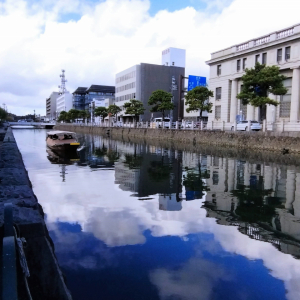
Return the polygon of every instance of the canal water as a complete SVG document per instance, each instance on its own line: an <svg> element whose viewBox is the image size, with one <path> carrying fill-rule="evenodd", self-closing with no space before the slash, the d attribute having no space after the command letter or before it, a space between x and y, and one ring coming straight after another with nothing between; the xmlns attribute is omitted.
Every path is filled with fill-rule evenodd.
<svg viewBox="0 0 300 300"><path fill-rule="evenodd" d="M107 137L87 135L77 135L84 147L76 157L60 157L46 148L46 130L23 129L13 131L36 195L43 208L48 229L55 246L56 255L74 300L172 299L300 299L300 167L266 162L251 162L239 159L189 152L142 143L138 144L114 140Z"/></svg>

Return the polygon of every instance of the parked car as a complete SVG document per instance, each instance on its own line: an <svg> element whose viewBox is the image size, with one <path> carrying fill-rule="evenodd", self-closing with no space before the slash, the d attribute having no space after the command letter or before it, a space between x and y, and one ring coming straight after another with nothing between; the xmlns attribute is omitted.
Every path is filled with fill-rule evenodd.
<svg viewBox="0 0 300 300"><path fill-rule="evenodd" d="M170 128L171 124L170 118L165 117L164 120L164 128ZM154 121L156 124L156 125L158 128L162 128L162 118L155 118Z"/></svg>
<svg viewBox="0 0 300 300"><path fill-rule="evenodd" d="M237 123L237 125L236 130L239 131L247 131L248 129L248 121L246 120L242 121L241 121ZM257 131L261 130L261 124L257 121L251 120L250 123L250 130Z"/></svg>

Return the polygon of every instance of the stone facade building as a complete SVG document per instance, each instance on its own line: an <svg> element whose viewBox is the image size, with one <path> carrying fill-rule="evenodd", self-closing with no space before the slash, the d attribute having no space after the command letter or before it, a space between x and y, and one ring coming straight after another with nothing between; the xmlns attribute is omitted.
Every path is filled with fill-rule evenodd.
<svg viewBox="0 0 300 300"><path fill-rule="evenodd" d="M206 62L210 67L210 77L209 82L210 88L214 93L214 98L210 99L214 105L212 113L208 114L208 128L223 128L226 130L230 130L234 129L237 115L242 115L245 120L254 120L261 121L265 120L265 126L266 130L286 131L300 131L300 125L299 121L300 115L299 109L300 95L300 24L259 37L243 43L212 53L210 60ZM268 105L262 109L256 108L250 105L245 106L236 97L241 89L242 83L241 78L246 68L253 68L257 62L270 66L275 65L279 67L282 74L286 76L284 82L284 86L288 88L287 94L283 96L278 96L270 94L269 97L276 100L281 104L277 106Z"/></svg>

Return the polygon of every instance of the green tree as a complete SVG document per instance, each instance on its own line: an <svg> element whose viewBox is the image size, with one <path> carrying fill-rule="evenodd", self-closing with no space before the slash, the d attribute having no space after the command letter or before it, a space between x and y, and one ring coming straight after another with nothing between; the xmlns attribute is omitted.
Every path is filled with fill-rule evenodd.
<svg viewBox="0 0 300 300"><path fill-rule="evenodd" d="M69 120L69 117L67 112L65 111L61 111L57 120L58 121L60 122L63 121L65 122Z"/></svg>
<svg viewBox="0 0 300 300"><path fill-rule="evenodd" d="M125 110L126 108L125 114L133 115L135 116L135 120L138 121L138 117L143 114L144 114L145 109L142 102L138 100L134 99L131 99L130 102L126 102L124 105Z"/></svg>
<svg viewBox="0 0 300 300"><path fill-rule="evenodd" d="M101 116L104 121L105 116L106 118L108 114L108 109L104 107L96 107L94 111L94 115L97 117Z"/></svg>
<svg viewBox="0 0 300 300"><path fill-rule="evenodd" d="M152 106L150 110L152 112L161 112L162 114L163 120L165 116L165 111L172 110L174 109L174 105L171 101L173 96L172 95L171 93L166 92L162 90L157 90L153 92L148 101L148 104Z"/></svg>
<svg viewBox="0 0 300 300"><path fill-rule="evenodd" d="M188 113L192 111L200 111L200 120L202 117L202 112L204 111L208 111L206 112L211 113L213 104L209 101L209 97L213 97L214 95L212 91L211 91L206 87L200 86L198 86L193 89L187 92L186 97L185 95L186 104L188 107L186 110Z"/></svg>
<svg viewBox="0 0 300 300"><path fill-rule="evenodd" d="M70 120L74 122L75 120L79 118L80 111L75 109L70 109L68 112L68 116Z"/></svg>
<svg viewBox="0 0 300 300"><path fill-rule="evenodd" d="M245 105L249 104L255 107L261 107L264 105L268 104L276 106L280 103L268 97L269 93L276 95L283 95L287 93L287 90L284 86L282 81L286 78L285 76L280 74L279 67L275 66L265 66L267 65L257 63L254 68L248 69L245 70L245 74L241 78L243 83L241 91L237 96L238 99L241 99L243 104Z"/></svg>
<svg viewBox="0 0 300 300"><path fill-rule="evenodd" d="M83 121L86 121L84 120L90 116L89 112L88 112L84 110L79 110L79 112L78 117L83 119Z"/></svg>
<svg viewBox="0 0 300 300"><path fill-rule="evenodd" d="M114 104L111 105L110 104L107 110L108 113L114 116L115 116L115 117L117 121L117 115L120 111L121 113L121 108L118 106Z"/></svg>
<svg viewBox="0 0 300 300"><path fill-rule="evenodd" d="M5 109L1 108L0 109L0 120L2 121L6 120L7 116L7 113Z"/></svg>

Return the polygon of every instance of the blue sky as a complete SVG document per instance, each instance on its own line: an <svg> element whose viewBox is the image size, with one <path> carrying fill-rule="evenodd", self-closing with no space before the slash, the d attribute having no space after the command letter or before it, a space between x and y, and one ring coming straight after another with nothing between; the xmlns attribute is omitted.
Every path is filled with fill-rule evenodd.
<svg viewBox="0 0 300 300"><path fill-rule="evenodd" d="M172 12L183 9L187 7L192 7L198 11L202 11L208 8L208 4L209 0L154 0L150 0L150 8L148 12L152 17L156 15L159 11L163 10L167 10L168 12ZM80 13L66 13L61 16L59 20L62 22L67 22L71 20L78 21L81 17ZM105 2L105 0L80 0L81 3L92 5L96 5L102 2ZM222 4L226 7L234 0L224 0ZM209 13L214 13L221 10L219 6L219 8L214 4L214 9ZM35 4L36 0L32 0L30 2ZM214 2L210 1L210 5ZM219 4L218 0L215 4Z"/></svg>
<svg viewBox="0 0 300 300"><path fill-rule="evenodd" d="M152 16L156 14L158 11L163 10L167 10L171 12L182 9L188 6L194 7L197 10L206 8L207 4L203 1L197 0L150 0L151 4L149 12Z"/></svg>
<svg viewBox="0 0 300 300"><path fill-rule="evenodd" d="M0 48L0 72L2 76L0 83L0 102L5 102L10 112L20 115L30 113L35 109L37 113L45 114L45 99L54 91L58 90L60 69L66 69L67 88L71 93L79 86L90 86L91 84L114 85L116 73L140 63L161 64L161 52L170 47L186 49L186 75L209 77L209 68L205 62L210 59L211 53L299 23L299 0L285 0L285 5L278 1L269 0L103 0L0 0L0 35L3 42Z"/></svg>

